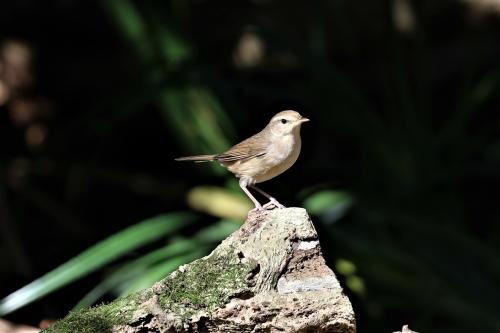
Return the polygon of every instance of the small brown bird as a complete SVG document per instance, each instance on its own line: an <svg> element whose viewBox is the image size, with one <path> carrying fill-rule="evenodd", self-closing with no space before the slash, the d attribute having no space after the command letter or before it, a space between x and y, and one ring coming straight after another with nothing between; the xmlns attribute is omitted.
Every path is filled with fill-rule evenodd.
<svg viewBox="0 0 500 333"><path fill-rule="evenodd" d="M256 206L253 210L260 210L272 204L279 208L286 208L273 197L255 186L256 183L260 183L275 177L290 168L296 161L300 153L301 145L300 129L302 123L310 120L303 117L297 112L290 109L276 114L262 131L232 147L224 153L213 155L200 155L176 158L177 161L193 161L197 162L216 161L225 167L239 178L239 185ZM249 186L271 200L263 206L257 201L247 188Z"/></svg>

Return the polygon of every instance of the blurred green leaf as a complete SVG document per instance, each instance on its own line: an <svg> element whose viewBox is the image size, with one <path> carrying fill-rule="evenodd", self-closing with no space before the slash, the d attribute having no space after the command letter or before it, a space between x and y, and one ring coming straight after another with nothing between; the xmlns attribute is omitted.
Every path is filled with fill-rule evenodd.
<svg viewBox="0 0 500 333"><path fill-rule="evenodd" d="M89 306L96 302L100 297L114 288L118 285L123 284L134 279L142 274L150 267L165 259L185 254L191 251L198 244L194 241L188 240L180 240L166 246L151 252L139 258L126 263L122 265L112 273L104 279L86 295L82 299L74 308L75 310L81 308Z"/></svg>
<svg viewBox="0 0 500 333"><path fill-rule="evenodd" d="M159 99L160 106L166 125L170 127L178 133L180 143L192 151L199 153L200 146L205 148L205 153L213 153L222 152L230 146L226 133L234 133L231 122L228 120L214 95L205 88L198 86L190 86L180 89L166 89L160 94Z"/></svg>
<svg viewBox="0 0 500 333"><path fill-rule="evenodd" d="M175 132L178 143L182 145L187 152L194 154L206 153L211 154L225 151L231 145L226 135L234 132L232 125L227 116L223 116L224 113L215 96L206 88L199 86L189 86L187 87L172 89L165 89L158 95L158 102L161 113L166 125ZM211 163L210 167L212 171L219 175L227 174L226 170L215 163Z"/></svg>
<svg viewBox="0 0 500 333"><path fill-rule="evenodd" d="M354 201L351 195L346 192L339 191L325 190L313 194L304 200L304 206L310 214L321 215L326 222L333 222L344 216L347 209L351 207Z"/></svg>
<svg viewBox="0 0 500 333"><path fill-rule="evenodd" d="M488 72L485 77L478 81L465 95L461 97L461 101L458 108L442 129L438 139L440 146L454 140L460 139L465 131L467 126L470 125L470 120L475 112L479 111L481 106L488 102L491 96L498 92L498 70L492 73Z"/></svg>
<svg viewBox="0 0 500 333"><path fill-rule="evenodd" d="M137 52L141 57L143 61L149 61L153 58L152 46L149 42L146 20L145 20L131 1L124 0L120 1L108 0L102 0L101 3L110 16L115 22L119 28L119 30L127 41L132 44Z"/></svg>
<svg viewBox="0 0 500 333"><path fill-rule="evenodd" d="M160 49L160 53L168 64L170 68L174 68L184 61L188 59L191 53L191 50L188 44L183 39L176 35L174 31L166 27L165 24L158 24L156 28L158 39L157 43L158 43Z"/></svg>
<svg viewBox="0 0 500 333"><path fill-rule="evenodd" d="M356 265L351 261L344 259L337 259L335 263L336 272L337 271L341 274L346 276L355 274L357 270Z"/></svg>
<svg viewBox="0 0 500 333"><path fill-rule="evenodd" d="M241 223L233 220L224 219L213 225L207 227L203 229L194 235L193 239L197 240L204 243L213 242L217 242L223 239L231 234L235 231L240 227Z"/></svg>
<svg viewBox="0 0 500 333"><path fill-rule="evenodd" d="M74 281L79 279L114 260L135 249L174 232L193 221L195 215L186 213L171 213L158 216L144 221L115 234L91 247L70 260L20 289L9 295L0 301L0 315L4 315L22 307Z"/></svg>
<svg viewBox="0 0 500 333"><path fill-rule="evenodd" d="M355 275L351 275L346 278L346 283L347 287L357 294L360 295L364 295L366 291L365 283L364 283L363 279L358 276Z"/></svg>
<svg viewBox="0 0 500 333"><path fill-rule="evenodd" d="M83 297L80 301L73 309L74 310L89 306L95 303L98 299L111 290L123 285L120 289L123 290L128 289L130 285L137 286L145 282L130 282L136 279L143 281L151 281L148 279L143 280L141 277L148 268L158 264L160 261L176 257L187 259L181 263L178 259L169 263L168 268L174 262L180 262L180 265L188 262L187 258L195 259L207 252L209 248L207 245L221 240L229 235L239 227L238 223L228 220L222 220L217 223L204 228L189 239L183 239L175 240L170 244L124 264L105 278L87 294ZM194 252L196 256L192 258ZM160 267L159 269L155 272L160 272ZM151 274L155 276L156 273Z"/></svg>
<svg viewBox="0 0 500 333"><path fill-rule="evenodd" d="M227 135L234 137L234 129L231 121L213 93L203 86L199 85L188 85L163 86L159 92L157 101L166 125L173 131L181 144L186 147L187 151L194 153L213 153L222 152L230 146ZM167 73L158 73L158 63L154 61L153 55L157 49L158 54L167 64L167 70L173 70L182 62L186 60L192 52L188 43L179 36L163 22L150 13L150 26L147 27L144 19L130 1L119 2L104 0L103 4L105 9L109 12L116 22L118 29L140 54L144 65L156 80L160 82ZM224 170L213 164L211 168L218 174L224 174ZM148 36L147 28L152 30Z"/></svg>
<svg viewBox="0 0 500 333"><path fill-rule="evenodd" d="M143 289L152 286L156 282L160 280L176 269L181 265L196 259L200 258L205 252L203 248L201 249L197 249L190 253L183 255L178 256L156 265L150 268L144 272L136 279L123 290L120 292L121 296L125 296L129 294Z"/></svg>

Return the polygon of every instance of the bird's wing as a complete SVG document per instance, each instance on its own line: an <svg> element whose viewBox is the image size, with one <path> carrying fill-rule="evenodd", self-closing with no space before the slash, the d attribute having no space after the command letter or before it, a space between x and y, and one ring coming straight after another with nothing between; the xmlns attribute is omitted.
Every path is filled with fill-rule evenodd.
<svg viewBox="0 0 500 333"><path fill-rule="evenodd" d="M268 145L267 140L265 140L265 136L261 132L239 143L232 147L227 151L221 154L215 156L215 160L222 162L232 162L240 160L244 160L250 158L262 156L266 154Z"/></svg>

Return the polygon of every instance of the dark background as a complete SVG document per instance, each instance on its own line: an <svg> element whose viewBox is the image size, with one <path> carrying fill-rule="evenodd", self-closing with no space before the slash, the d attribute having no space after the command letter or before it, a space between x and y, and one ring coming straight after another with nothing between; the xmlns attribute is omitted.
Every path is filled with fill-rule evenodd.
<svg viewBox="0 0 500 333"><path fill-rule="evenodd" d="M325 256L337 273L353 304L360 332L391 332L406 324L419 332L500 332L500 202L500 98L500 3L496 1L374 0L288 1L266 0L242 1L23 1L3 2L0 17L0 297L6 296L105 238L156 214L198 209L195 222L160 241L166 244L180 237L188 240L196 231L228 217L240 224L244 216L232 213L232 203L222 212L208 212L185 197L197 185L215 186L241 206L241 194L230 174L207 164L179 164L172 158L191 154L217 152L259 131L278 110L295 109L313 121L302 126L303 151L294 168L261 186L287 205L308 207L318 229ZM5 319L35 325L44 318L61 318L88 292L118 266L161 246L154 241L95 271L16 311L5 315ZM113 300L121 292L109 289L99 301ZM198 201L211 203L209 196L201 196Z"/></svg>

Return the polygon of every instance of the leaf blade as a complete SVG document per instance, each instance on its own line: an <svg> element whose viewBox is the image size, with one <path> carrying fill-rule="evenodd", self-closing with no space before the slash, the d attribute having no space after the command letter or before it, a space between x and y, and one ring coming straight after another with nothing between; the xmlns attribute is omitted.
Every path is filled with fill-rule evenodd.
<svg viewBox="0 0 500 333"><path fill-rule="evenodd" d="M7 296L0 301L0 316L10 313L76 280L81 278L130 251L170 233L175 231L186 224L192 222L194 215L186 213L170 213L151 218L129 227L107 238L84 251L58 267Z"/></svg>

